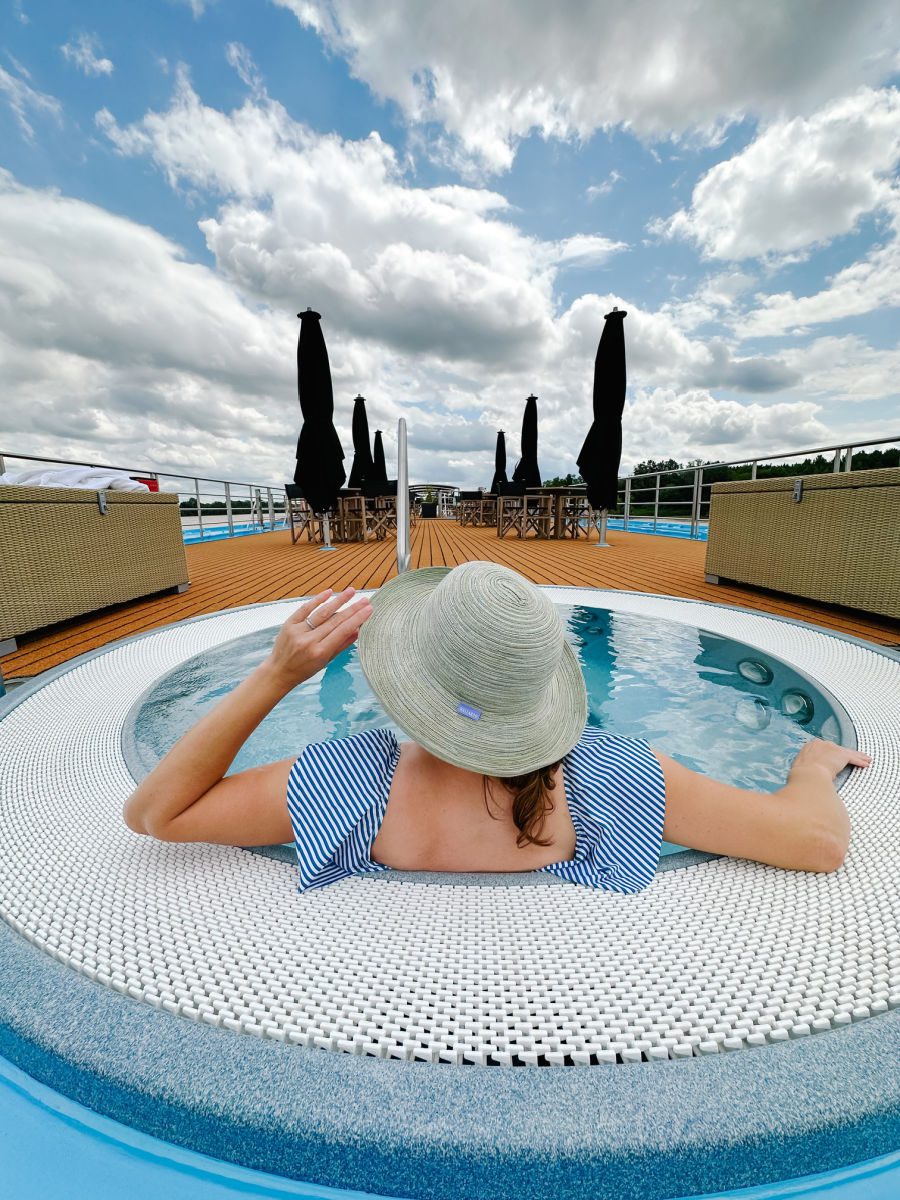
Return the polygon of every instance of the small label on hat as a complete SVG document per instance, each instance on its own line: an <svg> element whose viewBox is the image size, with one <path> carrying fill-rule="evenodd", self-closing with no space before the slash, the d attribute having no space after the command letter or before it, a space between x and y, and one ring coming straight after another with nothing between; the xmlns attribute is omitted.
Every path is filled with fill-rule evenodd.
<svg viewBox="0 0 900 1200"><path fill-rule="evenodd" d="M457 710L459 714L476 721L480 720L482 713L482 711L466 703L459 703Z"/></svg>

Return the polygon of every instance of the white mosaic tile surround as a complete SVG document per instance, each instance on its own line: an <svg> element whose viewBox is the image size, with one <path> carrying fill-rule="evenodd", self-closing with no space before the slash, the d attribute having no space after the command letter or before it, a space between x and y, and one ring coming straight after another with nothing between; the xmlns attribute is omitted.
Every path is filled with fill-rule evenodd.
<svg viewBox="0 0 900 1200"><path fill-rule="evenodd" d="M71 670L29 697L0 722L0 913L13 928L60 962L137 1000L187 1018L252 1035L350 1053L451 1063L602 1065L713 1054L826 1032L900 1007L900 663L854 644L773 619L687 601L613 592L550 588L559 604L583 603L694 624L772 652L818 679L846 706L874 765L852 774L843 792L854 833L845 867L830 875L790 872L725 858L663 873L636 897L571 887L484 887L359 878L300 896L293 866L228 847L162 844L130 833L121 820L122 803L134 786L118 746L122 721L138 694L183 660L234 637L282 622L298 601L216 615L124 644Z"/></svg>

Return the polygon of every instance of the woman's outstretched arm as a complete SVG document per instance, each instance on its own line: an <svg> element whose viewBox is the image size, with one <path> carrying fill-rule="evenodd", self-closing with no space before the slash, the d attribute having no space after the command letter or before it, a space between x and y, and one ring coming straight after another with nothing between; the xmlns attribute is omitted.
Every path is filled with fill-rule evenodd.
<svg viewBox="0 0 900 1200"><path fill-rule="evenodd" d="M664 772L666 787L666 810L663 839L709 852L745 858L789 869L824 872L835 870L842 865L850 840L850 820L832 781L845 766L866 767L872 761L868 755L816 739L803 746L792 765L785 786L774 793L753 792L714 781L655 751Z"/></svg>
<svg viewBox="0 0 900 1200"><path fill-rule="evenodd" d="M232 844L266 844L279 840L287 821L285 790L290 760L223 778L242 745L276 704L297 685L317 672L355 640L359 627L372 611L368 599L362 599L337 612L355 592L350 588L334 596L328 591L310 599L288 618L279 633L269 657L183 736L125 802L123 816L130 829L165 840L222 842ZM309 615L316 627L313 631L305 621Z"/></svg>

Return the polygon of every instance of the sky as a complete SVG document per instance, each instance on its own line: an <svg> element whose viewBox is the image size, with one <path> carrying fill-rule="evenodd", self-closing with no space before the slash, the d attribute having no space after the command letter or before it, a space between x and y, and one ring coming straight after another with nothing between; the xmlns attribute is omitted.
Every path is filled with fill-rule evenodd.
<svg viewBox="0 0 900 1200"><path fill-rule="evenodd" d="M7 0L0 28L0 451L266 483L291 479L300 417L296 388L297 312L320 311L335 385L335 422L350 465L352 397L365 395L371 432L381 428L392 476L398 417L407 419L411 478L474 487L490 484L497 430L505 430L511 466L516 461L525 396L538 395L542 476L571 473L590 422L593 363L605 313L624 307L628 383L622 469L648 458L727 460L900 434L900 7L892 0L729 0L563 0L555 6L528 0L158 0L121 6L94 0Z"/></svg>

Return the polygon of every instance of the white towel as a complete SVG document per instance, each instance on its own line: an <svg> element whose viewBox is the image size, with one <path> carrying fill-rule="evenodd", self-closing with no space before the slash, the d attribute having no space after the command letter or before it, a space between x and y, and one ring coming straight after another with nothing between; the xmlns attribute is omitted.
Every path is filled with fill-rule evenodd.
<svg viewBox="0 0 900 1200"><path fill-rule="evenodd" d="M72 466L59 468L34 468L0 474L0 485L5 484L24 486L79 488L94 490L108 489L135 492L146 492L150 490L146 485L133 479L125 472L112 469Z"/></svg>

